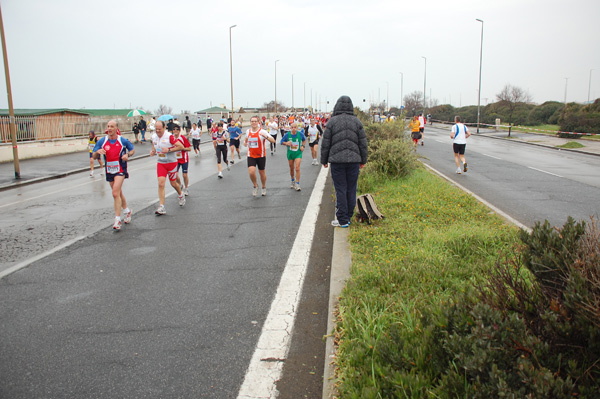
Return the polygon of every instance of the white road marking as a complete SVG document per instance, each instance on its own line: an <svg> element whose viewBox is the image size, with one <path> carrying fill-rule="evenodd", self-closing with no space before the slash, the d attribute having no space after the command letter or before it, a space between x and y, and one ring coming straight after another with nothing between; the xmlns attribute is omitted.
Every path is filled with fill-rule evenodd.
<svg viewBox="0 0 600 399"><path fill-rule="evenodd" d="M495 159L500 160L502 160L502 158L496 157L488 154L482 153L482 155Z"/></svg>
<svg viewBox="0 0 600 399"><path fill-rule="evenodd" d="M295 240L268 315L263 326L262 331L238 395L238 399L276 398L279 394L276 388L276 384L281 377L283 366L289 352L296 314L301 295L313 238L328 169L321 168ZM309 235L312 240L306 240Z"/></svg>
<svg viewBox="0 0 600 399"><path fill-rule="evenodd" d="M543 170L532 167L528 167L528 168L544 173L558 177L563 178L563 176L556 174Z"/></svg>

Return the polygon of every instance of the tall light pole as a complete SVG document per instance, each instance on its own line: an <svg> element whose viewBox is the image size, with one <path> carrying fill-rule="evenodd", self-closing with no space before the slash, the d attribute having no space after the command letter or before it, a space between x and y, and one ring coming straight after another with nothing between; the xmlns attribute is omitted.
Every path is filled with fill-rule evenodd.
<svg viewBox="0 0 600 399"><path fill-rule="evenodd" d="M292 110L294 110L294 74L292 74Z"/></svg>
<svg viewBox="0 0 600 399"><path fill-rule="evenodd" d="M566 77L564 78L565 80L565 85L564 102L566 106L567 103L567 89L568 79L570 78Z"/></svg>
<svg viewBox="0 0 600 399"><path fill-rule="evenodd" d="M306 112L306 82L304 82L304 100L303 109L303 113Z"/></svg>
<svg viewBox="0 0 600 399"><path fill-rule="evenodd" d="M232 41L231 34L232 28L236 27L238 25L233 25L229 27L229 31L230 51L230 74L231 94L231 111L232 113L231 116L233 120L234 105L233 88L232 67Z"/></svg>
<svg viewBox="0 0 600 399"><path fill-rule="evenodd" d="M484 21L480 19L475 20L481 22L481 31L480 50L479 81L478 98L477 119L477 133L479 133L480 125L480 110L481 90L481 86L482 64L482 51L483 35L483 31Z"/></svg>
<svg viewBox="0 0 600 399"><path fill-rule="evenodd" d="M423 56L421 57L425 60L424 69L424 97L423 112L425 115L426 101L426 69L427 71L426 64L427 58Z"/></svg>
<svg viewBox="0 0 600 399"><path fill-rule="evenodd" d="M275 96L275 114L277 114L277 84L276 86L277 80L277 73L276 75L277 67L277 62L279 62L279 60L275 60Z"/></svg>
<svg viewBox="0 0 600 399"><path fill-rule="evenodd" d="M0 9L0 29L4 64L6 83L8 101L9 111L9 128L13 150L14 168L14 173L15 179L20 179L20 169L16 136L16 131L14 111L12 97L12 92L10 78L5 36L2 15Z"/></svg>
<svg viewBox="0 0 600 399"><path fill-rule="evenodd" d="M591 85L591 81L592 73L593 69L590 69L589 79L588 92L588 105L590 102L590 95Z"/></svg>
<svg viewBox="0 0 600 399"><path fill-rule="evenodd" d="M386 81L387 89L387 110L385 111L389 112L390 108L389 97L389 83L390 82Z"/></svg>
<svg viewBox="0 0 600 399"><path fill-rule="evenodd" d="M400 106L402 112L403 100L403 72L400 72L401 76L401 97Z"/></svg>

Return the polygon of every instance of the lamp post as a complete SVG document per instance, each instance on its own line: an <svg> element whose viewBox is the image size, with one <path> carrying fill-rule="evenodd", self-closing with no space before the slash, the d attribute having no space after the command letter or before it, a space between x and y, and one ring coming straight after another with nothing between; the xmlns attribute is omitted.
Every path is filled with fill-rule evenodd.
<svg viewBox="0 0 600 399"><path fill-rule="evenodd" d="M482 53L483 33L484 21L480 19L475 20L481 22L481 31L480 50L479 81L478 98L477 119L477 133L479 133L480 125L480 111L481 89L481 85L482 63Z"/></svg>
<svg viewBox="0 0 600 399"><path fill-rule="evenodd" d="M588 105L590 102L590 95L591 85L591 81L592 73L593 69L590 69L589 77L588 94Z"/></svg>
<svg viewBox="0 0 600 399"><path fill-rule="evenodd" d="M390 109L389 96L389 82L386 81L387 89L387 107L386 112L388 112L388 114Z"/></svg>
<svg viewBox="0 0 600 399"><path fill-rule="evenodd" d="M403 101L403 72L400 72L401 76L401 96L400 107L402 113Z"/></svg>
<svg viewBox="0 0 600 399"><path fill-rule="evenodd" d="M568 79L570 78L566 77L564 78L565 80L565 87L564 102L566 106L567 103L567 89Z"/></svg>
<svg viewBox="0 0 600 399"><path fill-rule="evenodd" d="M304 100L303 109L303 113L306 112L306 82L304 82Z"/></svg>
<svg viewBox="0 0 600 399"><path fill-rule="evenodd" d="M11 83L10 78L5 36L1 11L0 9L0 29L5 73L9 112L9 128L13 150L14 168L14 173L15 179L20 179L20 169L16 136L16 131L14 111L12 97Z"/></svg>
<svg viewBox="0 0 600 399"><path fill-rule="evenodd" d="M292 74L292 110L294 110L294 74Z"/></svg>
<svg viewBox="0 0 600 399"><path fill-rule="evenodd" d="M229 27L229 31L230 51L230 74L231 94L231 106L232 118L233 120L234 105L233 88L232 67L232 43L231 34L232 28L236 27L238 25L233 25Z"/></svg>
<svg viewBox="0 0 600 399"><path fill-rule="evenodd" d="M279 60L275 60L275 95L275 114L277 114L277 84L276 86L277 78L277 73L276 75L277 67L277 62L279 62Z"/></svg>
<svg viewBox="0 0 600 399"><path fill-rule="evenodd" d="M425 115L426 101L426 64L427 58L423 56L421 57L425 60L424 69L424 97L423 112Z"/></svg>

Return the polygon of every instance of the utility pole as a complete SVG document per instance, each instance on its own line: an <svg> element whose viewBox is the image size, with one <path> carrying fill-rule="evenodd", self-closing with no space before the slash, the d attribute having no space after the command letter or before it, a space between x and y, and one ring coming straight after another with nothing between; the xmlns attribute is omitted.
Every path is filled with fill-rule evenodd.
<svg viewBox="0 0 600 399"><path fill-rule="evenodd" d="M20 169L16 136L16 131L14 109L13 104L9 70L7 55L6 42L4 30L2 14L0 9L0 29L2 44L6 82L9 110L9 129L13 148L14 170L15 179L20 179Z"/></svg>
<svg viewBox="0 0 600 399"><path fill-rule="evenodd" d="M277 78L276 80L277 73L276 75L277 67L277 62L279 62L279 60L276 60L275 63L275 114L277 114L277 84L276 86Z"/></svg>

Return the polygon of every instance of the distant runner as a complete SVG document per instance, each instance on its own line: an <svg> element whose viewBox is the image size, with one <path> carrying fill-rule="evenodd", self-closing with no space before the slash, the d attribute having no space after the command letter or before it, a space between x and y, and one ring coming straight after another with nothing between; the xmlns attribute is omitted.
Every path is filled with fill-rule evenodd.
<svg viewBox="0 0 600 399"><path fill-rule="evenodd" d="M459 159L463 164L465 174L468 169L466 160L464 155L466 147L466 140L471 134L466 126L461 121L460 116L455 116L455 125L453 125L451 130L452 132L450 136L453 140L453 149L455 161L457 168L456 173L461 175L461 171Z"/></svg>
<svg viewBox="0 0 600 399"><path fill-rule="evenodd" d="M248 149L248 153L247 160L249 176L253 185L253 196L258 196L258 182L256 173L256 169L258 166L262 189L261 195L266 197L266 181L267 179L265 169L266 165L265 140L266 140L273 144L274 140L273 137L261 128L260 125L258 116L254 116L250 118L251 128L247 130L244 144Z"/></svg>
<svg viewBox="0 0 600 399"><path fill-rule="evenodd" d="M182 143L184 148L180 151L176 152L176 157L178 162L177 169L177 183L180 184L182 191L185 196L189 195L188 189L189 187L188 169L189 165L189 153L191 150L191 145L188 140L181 132L181 128L176 125L173 130L173 134L178 141ZM183 181L184 185L181 185L181 181L178 173L180 168L182 169Z"/></svg>
<svg viewBox="0 0 600 399"><path fill-rule="evenodd" d="M217 127L217 131L213 133L212 138L214 147L216 152L218 168L218 178L223 179L221 160L222 158L225 163L227 167L227 170L231 170L227 158L227 146L229 139L228 132L223 129L223 122L218 122Z"/></svg>
<svg viewBox="0 0 600 399"><path fill-rule="evenodd" d="M302 158L302 154L305 148L306 138L303 133L298 131L296 122L292 122L291 127L291 131L286 133L282 139L280 144L283 145L288 146L287 155L289 165L291 181L290 187L297 191L301 191L300 184L300 169Z"/></svg>
<svg viewBox="0 0 600 399"><path fill-rule="evenodd" d="M423 147L424 144L423 140L424 136L424 129L426 122L425 118L424 118L422 113L420 113L418 119L420 127L420 130L419 130L421 134L420 142Z"/></svg>
<svg viewBox="0 0 600 399"><path fill-rule="evenodd" d="M95 134L93 130L89 131L88 145L89 149L90 167L90 177L93 177L94 173L94 160L93 156L94 148L97 142L98 142L98 138ZM100 157L97 158L99 164L101 168L105 168Z"/></svg>
<svg viewBox="0 0 600 399"><path fill-rule="evenodd" d="M121 229L121 212L124 216L123 221L127 225L131 220L131 211L127 206L127 202L122 190L122 186L125 179L129 177L127 170L127 163L129 156L134 155L135 151L133 144L128 140L120 136L116 120L110 120L107 124L107 136L103 137L95 144L93 151L93 157L99 159L101 154L105 156L106 178L111 187L114 202L115 218L113 229L117 231Z"/></svg>
<svg viewBox="0 0 600 399"><path fill-rule="evenodd" d="M317 160L318 154L318 146L319 140L323 133L321 126L317 124L314 118L310 118L310 124L305 127L305 136L308 137L310 149L311 149L312 161L311 165L319 165L318 158Z"/></svg>
<svg viewBox="0 0 600 399"><path fill-rule="evenodd" d="M271 155L273 155L276 150L276 143L277 137L279 130L277 122L277 118L275 116L271 117L268 124L267 123L268 132L273 138L276 142L270 144Z"/></svg>
<svg viewBox="0 0 600 399"><path fill-rule="evenodd" d="M193 148L195 153L195 157L198 157L200 151L199 147L201 142L201 128L198 128L197 124L195 122L192 126L191 135Z"/></svg>
<svg viewBox="0 0 600 399"><path fill-rule="evenodd" d="M229 145L231 152L231 164L234 164L234 158L235 152L237 149L238 157L241 160L241 155L239 147L240 147L240 138L243 134L242 130L237 125L232 122L228 129L229 137Z"/></svg>

